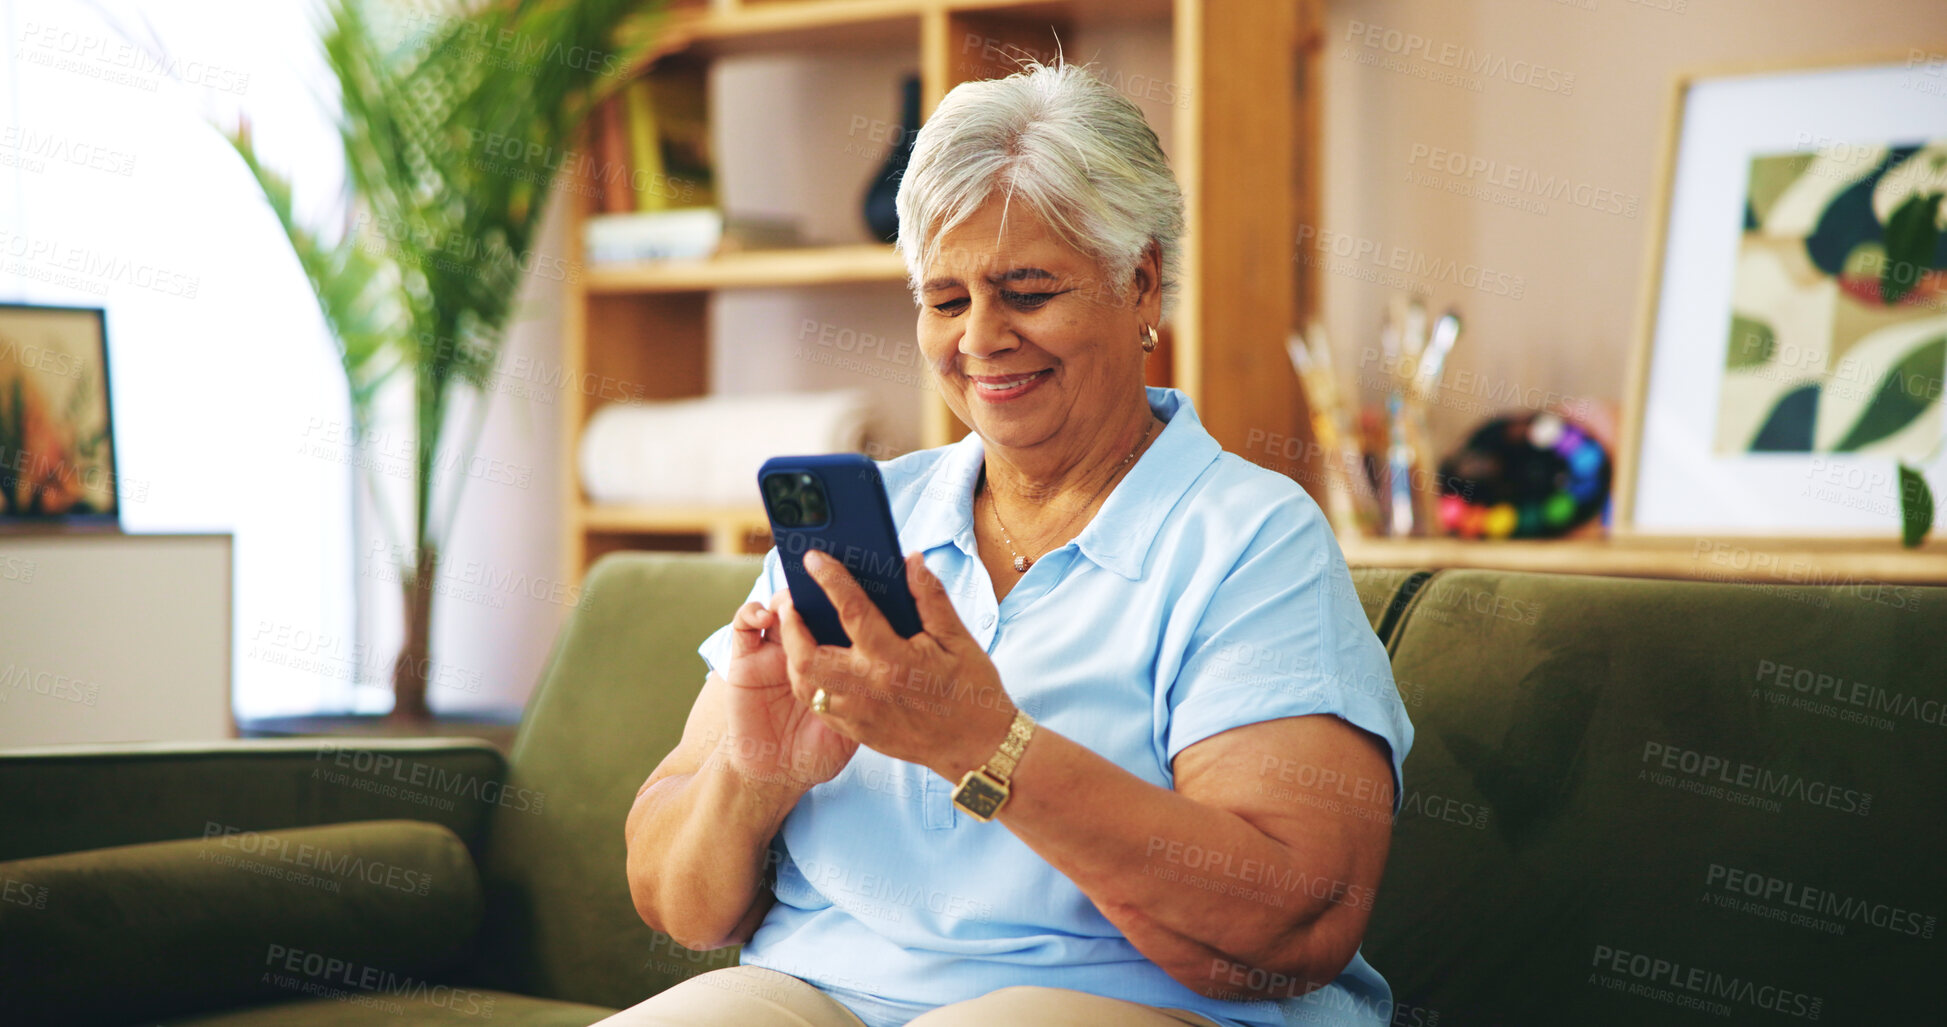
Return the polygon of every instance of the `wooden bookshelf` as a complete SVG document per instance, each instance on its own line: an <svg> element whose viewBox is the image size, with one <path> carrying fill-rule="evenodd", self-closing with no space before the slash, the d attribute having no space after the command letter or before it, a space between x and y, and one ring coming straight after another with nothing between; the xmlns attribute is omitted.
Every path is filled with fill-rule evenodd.
<svg viewBox="0 0 1947 1027"><path fill-rule="evenodd" d="M891 246L863 244L859 245L732 253L707 259L652 261L591 266L586 276L587 292L594 294L712 291L721 289L812 286L866 282L903 282L906 278L905 265Z"/></svg>
<svg viewBox="0 0 1947 1027"><path fill-rule="evenodd" d="M920 73L923 116L960 82L1010 73L1015 66L1000 54L1009 46L1045 55L1058 37L1072 58L1087 59L1077 43L1092 27L1143 26L1167 37L1167 65L1139 70L1171 85L1170 158L1185 193L1187 225L1180 304L1163 331L1165 345L1152 360L1152 383L1181 387L1196 403L1206 425L1225 447L1307 482L1319 481L1314 461L1282 462L1282 452L1311 452L1308 412L1283 348L1287 332L1309 319L1316 292L1315 272L1291 259L1298 226L1316 223L1318 94L1324 0L1208 3L1203 0L688 0L660 22L655 56L711 59L742 53L838 55L910 48ZM848 245L729 254L706 260L591 267L569 287L564 318L564 369L575 381L637 383L643 399L677 398L709 393L709 297L723 291L754 288L821 289L906 281L905 268L889 246ZM721 552L761 548L767 539L760 511L593 506L579 489L578 452L582 428L607 397L598 389L567 390L561 465L567 579L576 580L595 557L620 548L702 548ZM932 390L915 390L921 446L945 445L965 430ZM570 257L580 266L581 225L593 202L577 194L570 226ZM738 112L719 108L711 115L734 133ZM1301 441L1274 449L1252 442L1268 437Z"/></svg>
<svg viewBox="0 0 1947 1027"><path fill-rule="evenodd" d="M1947 539L1935 539L1916 549L1903 548L1896 540L1686 536L1619 536L1553 540L1478 541L1447 538L1368 538L1340 536L1339 543L1351 566L1414 569L1458 568L1603 575L1668 579L1753 582L1777 585L1947 584Z"/></svg>

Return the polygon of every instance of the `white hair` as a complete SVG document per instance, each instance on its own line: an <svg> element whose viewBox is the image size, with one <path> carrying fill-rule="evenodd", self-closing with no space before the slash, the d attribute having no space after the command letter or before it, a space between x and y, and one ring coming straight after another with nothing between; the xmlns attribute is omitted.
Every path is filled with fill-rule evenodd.
<svg viewBox="0 0 1947 1027"><path fill-rule="evenodd" d="M1183 196L1155 134L1138 107L1083 67L1057 61L1053 66L1029 61L1021 71L1003 78L964 82L951 90L919 131L896 200L899 228L897 243L918 300L924 266L938 255L939 240L998 193L1008 206L1022 201L1068 245L1092 257L1108 276L1113 294L1125 298L1135 265L1152 242L1161 250L1162 316L1170 314L1178 287L1184 217Z"/></svg>

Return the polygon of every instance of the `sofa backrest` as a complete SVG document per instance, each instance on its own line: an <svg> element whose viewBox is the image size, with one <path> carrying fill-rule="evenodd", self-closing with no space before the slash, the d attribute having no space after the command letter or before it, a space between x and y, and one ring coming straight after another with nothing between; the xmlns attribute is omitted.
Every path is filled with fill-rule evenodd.
<svg viewBox="0 0 1947 1027"><path fill-rule="evenodd" d="M1406 797L1364 952L1395 989L1395 1023L1493 1023L1938 1022L1943 941L1934 938L1947 893L1938 861L1947 829L1947 589L1880 585L1780 587L1445 570L1413 590L1389 648L1417 733L1406 769Z"/></svg>
<svg viewBox="0 0 1947 1027"><path fill-rule="evenodd" d="M606 557L588 572L580 605L562 631L515 740L505 791L490 823L481 872L486 915L481 952L467 976L479 983L522 993L616 1007L631 1005L696 971L735 964L735 954L694 955L643 924L633 909L625 878L624 821L637 790L662 757L673 749L708 670L694 649L709 633L728 621L749 590L761 566L758 559L632 553Z"/></svg>

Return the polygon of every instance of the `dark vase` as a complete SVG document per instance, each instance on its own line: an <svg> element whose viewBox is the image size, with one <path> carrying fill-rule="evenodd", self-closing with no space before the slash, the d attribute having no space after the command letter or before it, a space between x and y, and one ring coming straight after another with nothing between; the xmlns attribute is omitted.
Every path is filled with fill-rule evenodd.
<svg viewBox="0 0 1947 1027"><path fill-rule="evenodd" d="M908 165L919 125L920 79L911 75L904 81L900 130L884 165L867 189L863 204L864 219L870 233L881 241L890 243L896 240L898 226L896 197L900 182Z"/></svg>

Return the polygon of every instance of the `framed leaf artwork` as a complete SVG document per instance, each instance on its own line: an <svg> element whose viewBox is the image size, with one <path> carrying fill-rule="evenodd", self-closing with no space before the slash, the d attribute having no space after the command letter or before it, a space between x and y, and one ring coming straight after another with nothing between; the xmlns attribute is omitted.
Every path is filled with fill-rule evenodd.
<svg viewBox="0 0 1947 1027"><path fill-rule="evenodd" d="M52 522L116 525L119 511L115 455L113 448L104 311L100 309L0 304L0 527Z"/></svg>
<svg viewBox="0 0 1947 1027"><path fill-rule="evenodd" d="M1619 523L1623 531L1651 534L1708 533L1897 538L1901 522L1901 462L1946 482L1947 381L1947 64L1935 53L1919 50L1886 62L1691 77L1678 83L1661 209L1629 406Z"/></svg>

